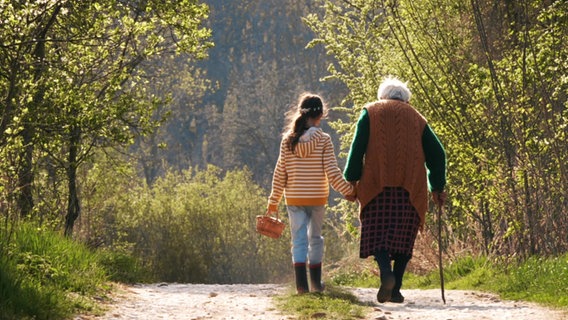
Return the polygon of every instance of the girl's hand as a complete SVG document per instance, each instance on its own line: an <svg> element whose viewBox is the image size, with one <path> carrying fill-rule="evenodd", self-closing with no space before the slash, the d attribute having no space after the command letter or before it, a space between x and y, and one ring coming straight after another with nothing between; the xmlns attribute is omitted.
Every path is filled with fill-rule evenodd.
<svg viewBox="0 0 568 320"><path fill-rule="evenodd" d="M357 187L357 181L351 181L349 182L353 187L353 193L349 195L345 195L344 198L349 201L352 202L354 202L357 198L356 185Z"/></svg>

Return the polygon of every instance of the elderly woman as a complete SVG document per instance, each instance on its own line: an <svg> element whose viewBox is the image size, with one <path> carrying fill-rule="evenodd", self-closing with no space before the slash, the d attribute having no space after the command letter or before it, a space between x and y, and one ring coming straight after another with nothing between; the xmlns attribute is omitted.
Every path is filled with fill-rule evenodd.
<svg viewBox="0 0 568 320"><path fill-rule="evenodd" d="M423 226L428 205L428 181L434 201L438 205L443 205L446 197L445 190L446 157L444 148L424 117L408 103L412 94L404 83L394 78L387 78L378 89L378 100L365 105L360 116L344 172L345 179L356 185L357 197L360 207L361 234L360 245L360 259L373 255L379 266L381 285L376 298L381 303L388 302L401 303L405 300L400 291L403 277L407 264L411 258L415 241L418 231Z"/></svg>

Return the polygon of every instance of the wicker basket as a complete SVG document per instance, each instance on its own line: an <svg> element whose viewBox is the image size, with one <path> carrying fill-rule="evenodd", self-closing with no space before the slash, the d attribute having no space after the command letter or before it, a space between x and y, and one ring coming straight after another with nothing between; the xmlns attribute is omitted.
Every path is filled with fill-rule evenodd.
<svg viewBox="0 0 568 320"><path fill-rule="evenodd" d="M267 215L257 215L256 218L256 231L261 234L275 239L280 238L285 227L285 225L278 217L278 215L274 217Z"/></svg>

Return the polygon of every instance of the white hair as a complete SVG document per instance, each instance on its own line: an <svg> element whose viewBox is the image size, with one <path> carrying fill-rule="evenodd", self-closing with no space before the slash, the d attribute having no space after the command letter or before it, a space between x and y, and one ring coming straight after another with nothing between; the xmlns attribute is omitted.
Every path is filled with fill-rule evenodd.
<svg viewBox="0 0 568 320"><path fill-rule="evenodd" d="M393 99L400 100L405 102L409 102L411 97L411 93L407 86L407 84L395 78L389 77L384 80L379 87L377 95L378 99Z"/></svg>

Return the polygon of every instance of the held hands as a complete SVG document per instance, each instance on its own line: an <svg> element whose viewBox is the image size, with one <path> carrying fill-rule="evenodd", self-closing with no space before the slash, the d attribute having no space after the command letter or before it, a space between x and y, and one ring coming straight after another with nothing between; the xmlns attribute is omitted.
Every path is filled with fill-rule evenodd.
<svg viewBox="0 0 568 320"><path fill-rule="evenodd" d="M442 207L444 206L446 202L447 196L446 192L442 191L442 192L437 191L433 191L432 193L432 197L434 202L438 207Z"/></svg>
<svg viewBox="0 0 568 320"><path fill-rule="evenodd" d="M357 199L356 194L353 194L349 195L345 195L344 198L349 201L352 202L356 200Z"/></svg>
<svg viewBox="0 0 568 320"><path fill-rule="evenodd" d="M348 195L345 195L344 198L349 201L351 202L355 202L353 201L357 200L356 188L357 182L355 181L351 181L350 183L353 187L353 193Z"/></svg>

